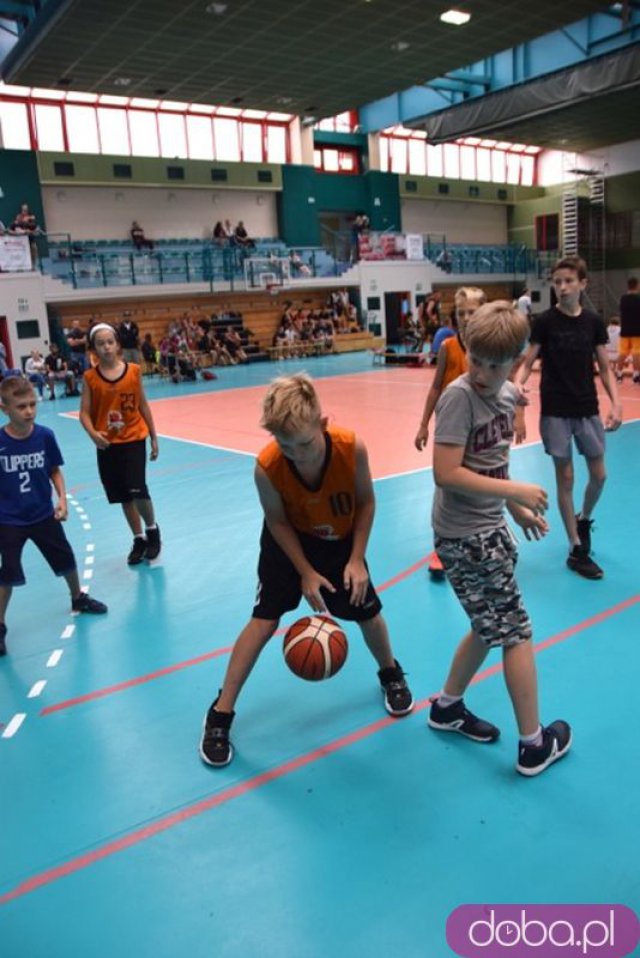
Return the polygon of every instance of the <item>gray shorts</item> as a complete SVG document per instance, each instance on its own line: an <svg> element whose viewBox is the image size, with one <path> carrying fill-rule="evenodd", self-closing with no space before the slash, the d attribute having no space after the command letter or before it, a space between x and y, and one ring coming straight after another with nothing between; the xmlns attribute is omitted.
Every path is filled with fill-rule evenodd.
<svg viewBox="0 0 640 958"><path fill-rule="evenodd" d="M550 416L542 416L540 422L540 432L544 447L546 453L554 458L567 460L572 458L572 439L575 439L575 443L579 453L588 459L595 459L603 456L605 451L605 433L603 424L599 416L595 416L583 418L569 418Z"/></svg>
<svg viewBox="0 0 640 958"><path fill-rule="evenodd" d="M514 571L517 560L517 550L512 533L505 524L495 529L460 539L447 539L436 535L434 543L436 552L444 567L448 579L470 620L474 632L488 647L517 645L528 640L532 637L531 623L523 604L520 592L514 576Z"/></svg>

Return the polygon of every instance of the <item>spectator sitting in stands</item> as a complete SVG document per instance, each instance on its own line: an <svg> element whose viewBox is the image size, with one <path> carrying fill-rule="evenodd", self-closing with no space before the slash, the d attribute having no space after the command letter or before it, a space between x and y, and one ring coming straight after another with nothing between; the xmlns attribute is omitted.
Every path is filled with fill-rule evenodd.
<svg viewBox="0 0 640 958"><path fill-rule="evenodd" d="M236 329L232 326L227 326L226 332L223 335L223 341L230 355L238 361L242 363L247 362L247 355L243 348L242 338Z"/></svg>
<svg viewBox="0 0 640 958"><path fill-rule="evenodd" d="M218 360L221 365L236 365L237 361L231 354L226 343L224 330L220 328L215 328L213 331L213 342L214 342Z"/></svg>
<svg viewBox="0 0 640 958"><path fill-rule="evenodd" d="M289 256L290 269L292 276L311 276L311 270L308 265L305 264L299 254L292 249Z"/></svg>
<svg viewBox="0 0 640 958"><path fill-rule="evenodd" d="M144 231L137 221L133 221L130 231L131 240L137 251L140 251L144 246L152 250L154 249L154 242L151 240L146 238Z"/></svg>
<svg viewBox="0 0 640 958"><path fill-rule="evenodd" d="M230 238L228 233L222 221L217 221L213 229L212 236L212 240L215 245L221 246L225 246L229 244Z"/></svg>
<svg viewBox="0 0 640 958"><path fill-rule="evenodd" d="M47 369L47 382L50 394L49 398L54 401L55 397L55 381L65 381L65 396L77 396L80 394L76 387L75 377L72 371L68 369L67 363L60 353L59 346L55 343L50 343L50 354L46 357L45 362Z"/></svg>
<svg viewBox="0 0 640 958"><path fill-rule="evenodd" d="M13 221L9 230L10 233L16 235L27 235L29 239L30 250L32 262L34 269L38 261L38 252L35 237L42 232L37 223L36 217L30 210L28 204L23 203Z"/></svg>
<svg viewBox="0 0 640 958"><path fill-rule="evenodd" d="M18 235L22 235L26 234L30 236L40 232L35 215L30 210L28 204L23 203L10 228L10 232Z"/></svg>
<svg viewBox="0 0 640 958"><path fill-rule="evenodd" d="M244 226L243 221L239 221L234 232L234 239L235 245L244 248L255 248L255 242L249 236Z"/></svg>
<svg viewBox="0 0 640 958"><path fill-rule="evenodd" d="M44 399L44 387L46 382L47 368L44 360L41 354L38 350L32 350L25 364L25 374L29 381L36 386L40 400Z"/></svg>

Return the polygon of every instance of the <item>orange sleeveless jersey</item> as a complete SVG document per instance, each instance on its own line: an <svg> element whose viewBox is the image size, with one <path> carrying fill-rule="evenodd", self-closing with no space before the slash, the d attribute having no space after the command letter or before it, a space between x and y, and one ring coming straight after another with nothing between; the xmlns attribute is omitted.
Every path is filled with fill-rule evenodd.
<svg viewBox="0 0 640 958"><path fill-rule="evenodd" d="M461 345L457 335L448 338L442 342L440 349L444 349L446 353L446 365L442 385L442 391L452 382L460 376L468 371L468 367L466 353Z"/></svg>
<svg viewBox="0 0 640 958"><path fill-rule="evenodd" d="M268 444L258 455L258 462L281 497L289 520L296 530L328 540L344 539L352 531L355 512L356 438L354 432L330 425L326 430L331 444L331 454L317 490L310 490L297 475L291 462L286 458L275 440Z"/></svg>
<svg viewBox="0 0 640 958"><path fill-rule="evenodd" d="M85 388L89 387L91 395L91 419L96 431L107 433L110 442L115 444L145 439L149 431L139 409L141 390L141 376L140 367L133 363L127 363L123 374L118 380L111 382L105 379L95 367L84 373ZM118 423L123 423L122 428L118 428Z"/></svg>

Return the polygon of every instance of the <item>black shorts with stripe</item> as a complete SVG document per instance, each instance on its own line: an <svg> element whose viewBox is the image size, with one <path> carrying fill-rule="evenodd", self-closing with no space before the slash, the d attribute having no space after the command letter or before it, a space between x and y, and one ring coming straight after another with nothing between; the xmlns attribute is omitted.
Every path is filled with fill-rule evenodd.
<svg viewBox="0 0 640 958"><path fill-rule="evenodd" d="M97 456L99 475L107 496L109 503L124 503L139 499L150 499L146 483L146 443L144 439L129 442L113 443L105 449L98 449Z"/></svg>
<svg viewBox="0 0 640 958"><path fill-rule="evenodd" d="M382 605L373 585L369 582L364 603L360 607L350 603L350 591L344 588L343 573L352 551L352 537L340 540L328 540L304 534L298 533L303 552L315 570L329 580L336 589L336 593L322 592L327 609L332 616L349 621L363 622L372 619L381 611ZM286 612L297 608L302 597L301 582L299 573L275 540L265 523L261 535L258 568L258 586L256 600L252 614L254 618L277 620Z"/></svg>

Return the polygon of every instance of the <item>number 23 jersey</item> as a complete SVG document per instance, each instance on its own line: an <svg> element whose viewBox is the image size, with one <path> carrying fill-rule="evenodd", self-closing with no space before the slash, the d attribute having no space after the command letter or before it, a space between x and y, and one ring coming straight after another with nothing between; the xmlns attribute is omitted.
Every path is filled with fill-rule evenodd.
<svg viewBox="0 0 640 958"><path fill-rule="evenodd" d="M355 514L356 438L352 431L329 425L325 432L326 456L318 482L312 487L306 484L291 461L286 458L275 440L268 444L258 455L258 462L283 501L288 519L297 531L328 540L344 539L352 531Z"/></svg>

